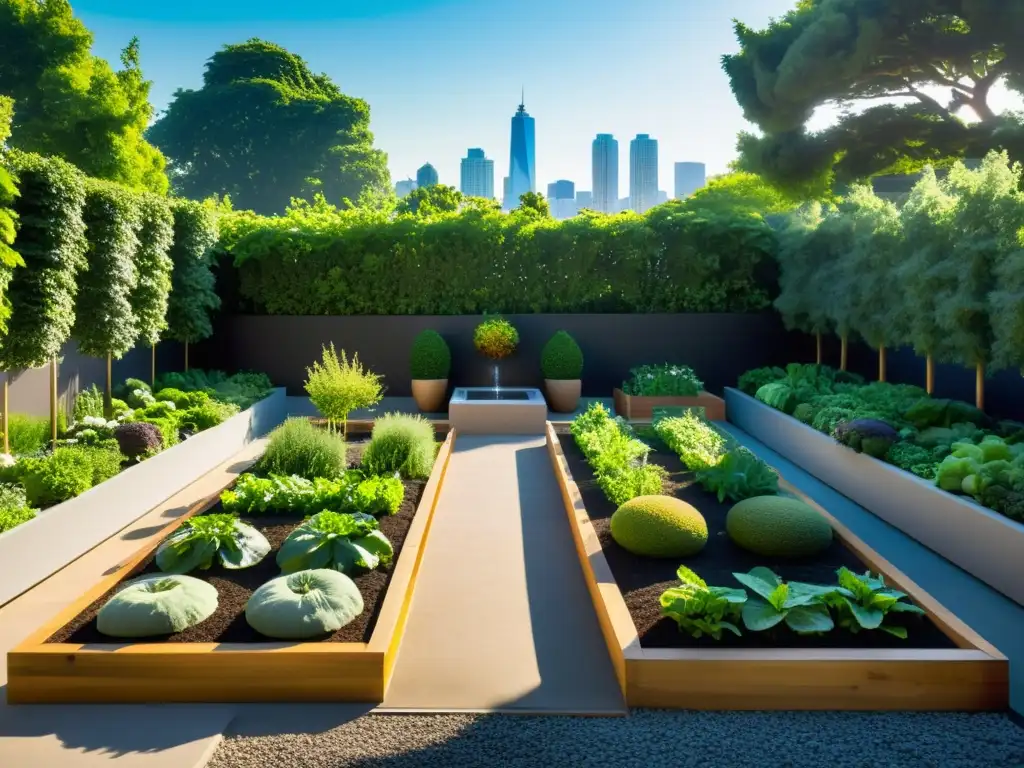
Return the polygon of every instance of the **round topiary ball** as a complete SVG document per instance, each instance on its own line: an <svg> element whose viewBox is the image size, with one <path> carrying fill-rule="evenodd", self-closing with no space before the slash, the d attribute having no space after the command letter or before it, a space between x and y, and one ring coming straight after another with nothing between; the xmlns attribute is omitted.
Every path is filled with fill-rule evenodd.
<svg viewBox="0 0 1024 768"><path fill-rule="evenodd" d="M486 357L493 360L501 360L513 354L519 342L519 336L517 330L506 320L500 317L490 317L479 324L474 332L474 345L477 350Z"/></svg>
<svg viewBox="0 0 1024 768"><path fill-rule="evenodd" d="M575 380L580 379L583 367L583 357L581 349L571 335L561 329L550 339L542 350L541 361L542 372L545 379L552 380Z"/></svg>
<svg viewBox="0 0 1024 768"><path fill-rule="evenodd" d="M275 578L259 587L250 597L245 610L246 620L253 629L268 637L284 640L308 639L338 630L356 618L364 609L363 599L355 583L347 576L337 571L328 569L300 571Z"/></svg>
<svg viewBox="0 0 1024 768"><path fill-rule="evenodd" d="M410 365L412 380L433 380L448 379L451 366L451 353L448 345L440 334L433 330L427 329L418 334L414 340L412 347Z"/></svg>
<svg viewBox="0 0 1024 768"><path fill-rule="evenodd" d="M126 422L117 426L114 431L114 436L123 455L130 459L134 459L157 452L164 443L163 435L156 425L146 422Z"/></svg>
<svg viewBox="0 0 1024 768"><path fill-rule="evenodd" d="M211 616L218 608L218 592L211 584L193 577L181 575L150 575L129 582L100 608L96 617L98 631L105 635L122 638L139 638L177 633L196 625Z"/></svg>
<svg viewBox="0 0 1024 768"><path fill-rule="evenodd" d="M797 499L781 496L757 496L740 501L730 509L726 517L726 530L731 539L742 548L759 555L770 557L810 557L827 549L832 542L833 532L827 520L811 506Z"/></svg>
<svg viewBox="0 0 1024 768"><path fill-rule="evenodd" d="M618 544L635 555L662 558L692 556L704 548L708 538L708 529L706 521L697 509L682 500L670 496L653 495L637 497L621 505L612 516L610 523L611 535Z"/></svg>

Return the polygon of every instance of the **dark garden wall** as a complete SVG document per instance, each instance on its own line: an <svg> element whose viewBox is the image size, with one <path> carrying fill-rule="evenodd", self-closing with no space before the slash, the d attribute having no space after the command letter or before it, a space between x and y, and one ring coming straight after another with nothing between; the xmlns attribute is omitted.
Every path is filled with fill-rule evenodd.
<svg viewBox="0 0 1024 768"><path fill-rule="evenodd" d="M62 357L58 359L58 395L60 406L70 416L78 392L94 384L102 390L106 380L106 360L80 355L74 342L69 342L63 349ZM9 393L9 405L11 413L48 417L50 398L50 367L46 366L11 374ZM112 366L112 378L115 386L128 378L138 378L149 382L151 370L151 352L149 346L134 348L119 360L114 360ZM179 371L184 367L183 346L174 342L163 342L157 346L157 372Z"/></svg>
<svg viewBox="0 0 1024 768"><path fill-rule="evenodd" d="M735 384L739 375L750 367L781 365L813 355L813 338L786 332L776 314L708 314L543 314L505 315L520 332L520 345L515 355L500 364L500 384L512 386L541 386L539 362L542 347L557 330L566 330L576 338L584 353L583 394L589 396L610 396L632 367L643 364L682 363L693 367L712 392ZM493 365L476 353L471 339L481 316L236 316L221 317L213 338L196 348L193 358L197 367L258 370L267 373L276 384L286 386L291 395L302 395L307 366L320 357L322 345L333 342L336 348L358 353L362 363L383 376L388 396L410 396L409 352L414 337L424 329L436 329L450 344L453 361L451 386L487 386L493 383Z"/></svg>

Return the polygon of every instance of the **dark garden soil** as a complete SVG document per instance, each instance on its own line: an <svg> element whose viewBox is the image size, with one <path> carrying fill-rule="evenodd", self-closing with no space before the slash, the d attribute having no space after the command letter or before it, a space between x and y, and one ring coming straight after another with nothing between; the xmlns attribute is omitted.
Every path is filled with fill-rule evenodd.
<svg viewBox="0 0 1024 768"><path fill-rule="evenodd" d="M927 618L905 615L902 622L909 632L905 641L881 631L851 633L838 627L822 636L800 636L782 627L757 633L747 631L741 626L741 638L726 631L719 641L706 637L695 639L679 629L675 621L662 615L659 597L667 589L680 584L675 571L684 564L711 586L742 587L732 574L748 572L756 566L768 567L786 581L799 581L817 584L836 584L836 569L843 565L860 575L867 570L866 566L836 538L828 550L814 558L796 561L766 558L747 552L734 544L725 531L725 517L732 504L718 502L717 498L700 486L674 453L658 441L643 439L654 449L647 460L665 467L669 474L663 491L696 507L706 519L709 532L708 544L696 556L678 559L656 559L633 555L617 544L610 534L610 518L616 509L597 485L592 471L570 434L561 430L559 439L608 563L639 634L641 646L647 648L955 648L955 644ZM887 617L887 623L901 623Z"/></svg>
<svg viewBox="0 0 1024 768"><path fill-rule="evenodd" d="M277 549L300 521L295 517L260 516L242 519L263 532L273 549L259 564L243 570L227 570L216 564L208 571L195 571L188 575L210 582L218 590L219 604L215 613L203 622L180 633L135 640L129 642L242 643L281 642L259 634L248 625L244 613L245 605L255 589L281 574L275 560ZM378 518L381 531L395 548L395 557L389 565L352 577L364 600L364 611L353 621L334 633L311 641L340 642L369 642L395 567L424 489L427 482L404 480L404 500L395 515ZM114 587L47 640L51 643L115 643L117 639L102 634L97 630L95 618L99 609L118 588ZM357 466L369 435L350 435L348 459L351 466ZM125 576L125 580L138 576L160 573L153 556ZM209 513L222 512L218 504Z"/></svg>

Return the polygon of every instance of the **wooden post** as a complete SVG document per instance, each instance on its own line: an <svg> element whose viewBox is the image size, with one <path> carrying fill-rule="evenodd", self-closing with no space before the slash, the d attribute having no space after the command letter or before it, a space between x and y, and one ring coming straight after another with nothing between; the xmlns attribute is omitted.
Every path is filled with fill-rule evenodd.
<svg viewBox="0 0 1024 768"><path fill-rule="evenodd" d="M976 367L976 407L980 410L984 410L984 387L985 365L983 362L979 362Z"/></svg>
<svg viewBox="0 0 1024 768"><path fill-rule="evenodd" d="M845 371L847 370L848 346L848 338L846 334L841 335L841 347L840 370Z"/></svg>
<svg viewBox="0 0 1024 768"><path fill-rule="evenodd" d="M51 447L55 450L57 446L58 432L58 423L57 418L58 400L57 393L58 389L57 360L56 356L52 356L50 363L50 405L51 427Z"/></svg>
<svg viewBox="0 0 1024 768"><path fill-rule="evenodd" d="M106 359L106 379L104 395L104 418L108 420L112 420L112 355L108 352Z"/></svg>
<svg viewBox="0 0 1024 768"><path fill-rule="evenodd" d="M188 373L189 367L189 345L186 340L184 347L184 371Z"/></svg>
<svg viewBox="0 0 1024 768"><path fill-rule="evenodd" d="M155 388L156 366L156 353L155 349L156 345L154 343L151 347L151 387Z"/></svg>
<svg viewBox="0 0 1024 768"><path fill-rule="evenodd" d="M2 400L3 409L2 418L3 442L3 449L5 454L10 454L9 432L9 373L5 372L4 374Z"/></svg>
<svg viewBox="0 0 1024 768"><path fill-rule="evenodd" d="M885 382L887 377L886 354L886 349L884 345L880 345L878 352L878 370L879 382Z"/></svg>
<svg viewBox="0 0 1024 768"><path fill-rule="evenodd" d="M819 331L815 334L816 338L816 364L821 365L823 361L822 344L822 335Z"/></svg>
<svg viewBox="0 0 1024 768"><path fill-rule="evenodd" d="M930 396L934 393L934 358L930 354L926 356L926 391Z"/></svg>

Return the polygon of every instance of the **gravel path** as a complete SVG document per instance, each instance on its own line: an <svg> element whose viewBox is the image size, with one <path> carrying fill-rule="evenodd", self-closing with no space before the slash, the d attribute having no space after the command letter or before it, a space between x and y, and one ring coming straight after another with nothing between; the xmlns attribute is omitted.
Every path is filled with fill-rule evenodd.
<svg viewBox="0 0 1024 768"><path fill-rule="evenodd" d="M483 715L368 715L328 731L312 734L291 734L225 739L208 768L565 768L587 766L606 768L917 768L1024 768L1024 730L1004 715L983 714L765 713L709 713L638 710L629 718L584 718Z"/></svg>

